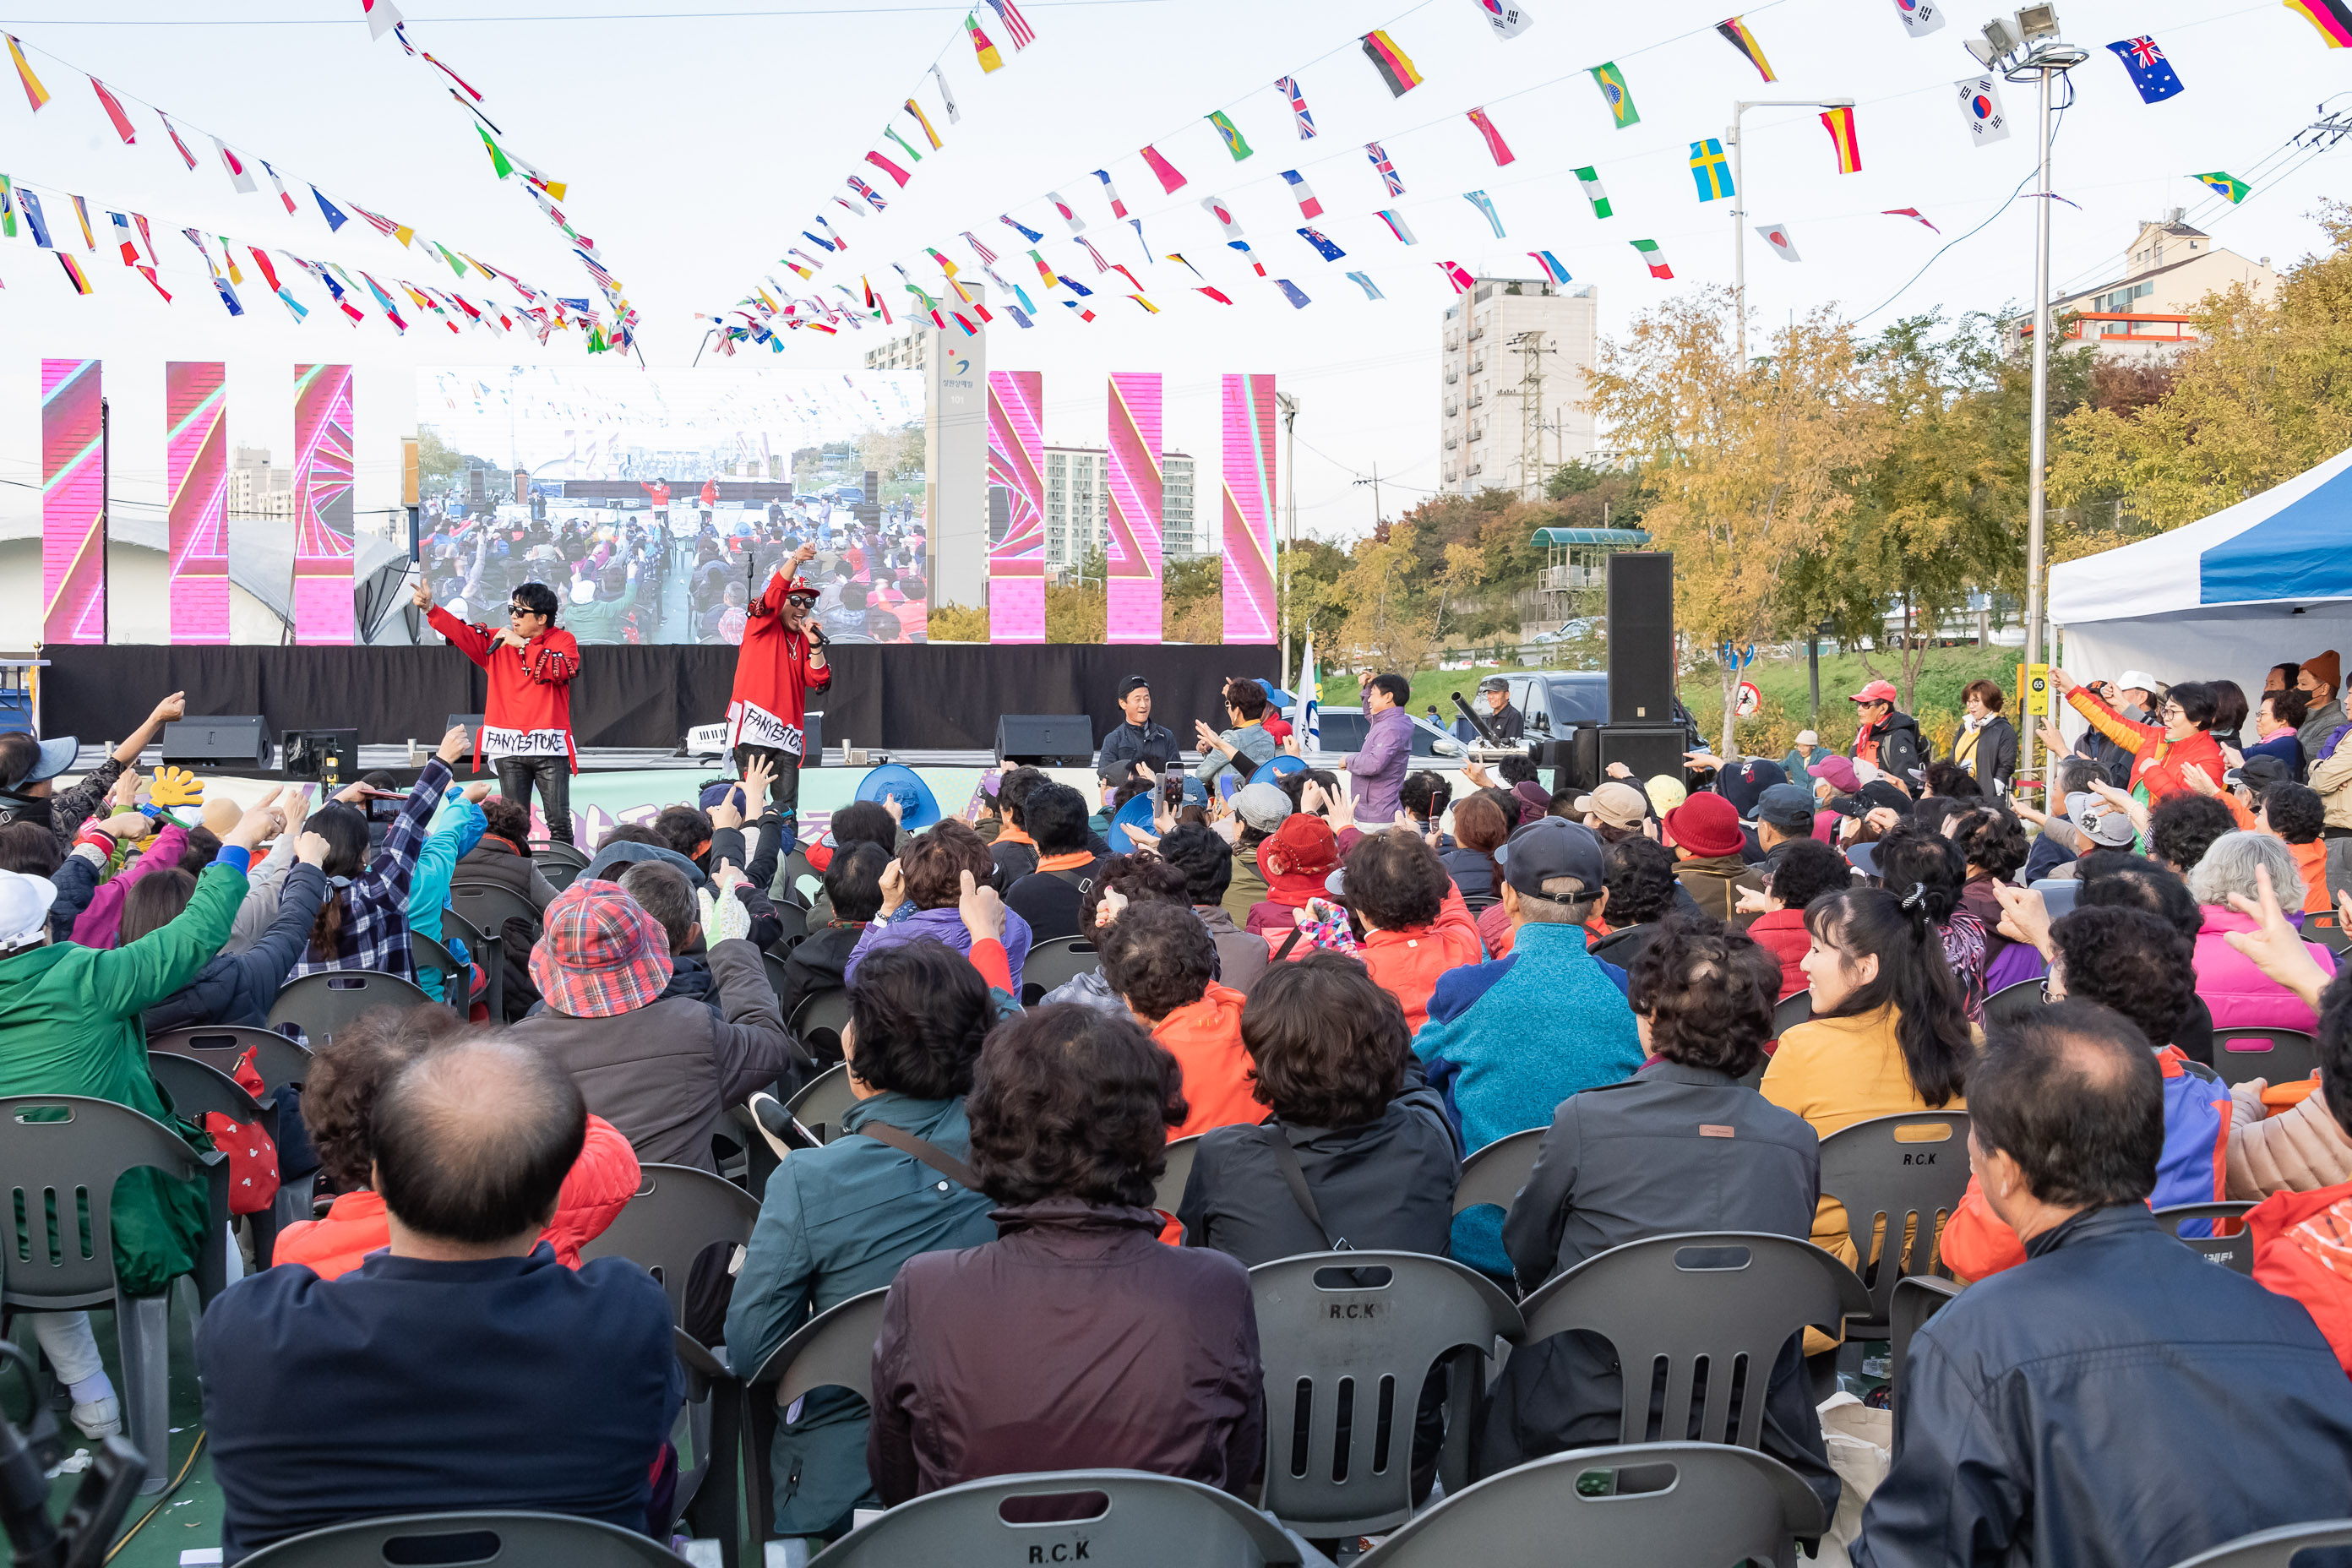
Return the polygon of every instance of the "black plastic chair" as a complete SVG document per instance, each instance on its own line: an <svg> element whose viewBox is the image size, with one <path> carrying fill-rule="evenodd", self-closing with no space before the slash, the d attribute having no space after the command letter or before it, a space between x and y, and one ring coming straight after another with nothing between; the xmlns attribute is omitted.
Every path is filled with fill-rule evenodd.
<svg viewBox="0 0 2352 1568"><path fill-rule="evenodd" d="M1812 1016L1812 999L1809 989L1804 988L1781 1000L1774 1007L1771 1025L1773 1037L1777 1038L1790 1029L1811 1020Z"/></svg>
<svg viewBox="0 0 2352 1568"><path fill-rule="evenodd" d="M774 1533L774 1506L771 1459L778 1414L814 1388L842 1387L871 1404L871 1365L888 1290L886 1286L852 1297L811 1318L772 1352L743 1384L746 1464L751 1473L749 1489L754 1540L765 1542Z"/></svg>
<svg viewBox="0 0 2352 1568"><path fill-rule="evenodd" d="M253 1065L270 1091L290 1083L298 1086L307 1081L312 1058L310 1051L273 1030L235 1026L194 1026L151 1037L146 1043L151 1053L181 1054L228 1075L249 1050L253 1053Z"/></svg>
<svg viewBox="0 0 2352 1568"><path fill-rule="evenodd" d="M447 905L465 917L471 926L485 933L501 931L507 920L517 917L529 922L536 937L541 926L541 911L527 899L500 884L455 880L450 886Z"/></svg>
<svg viewBox="0 0 2352 1568"><path fill-rule="evenodd" d="M471 996L471 973L469 967L457 960L440 941L412 929L410 938L412 961L420 977L429 973L439 973L442 983L442 1002L463 1015L469 1010Z"/></svg>
<svg viewBox="0 0 2352 1568"><path fill-rule="evenodd" d="M791 902L772 900L771 905L780 924L780 933L769 951L788 950L791 944L808 935L808 910Z"/></svg>
<svg viewBox="0 0 2352 1568"><path fill-rule="evenodd" d="M142 1493L162 1489L169 1468L169 1293L136 1298L122 1291L115 1278L110 1218L116 1183L126 1172L145 1167L179 1180L205 1179L210 1205L194 1275L200 1303L205 1305L226 1287L227 1160L216 1150L199 1153L169 1127L129 1107L78 1095L0 1097L0 1304L13 1311L68 1311L107 1307L114 1312L123 1380L120 1396L126 1433L148 1462ZM54 1194L58 1212L51 1216L46 1194Z"/></svg>
<svg viewBox="0 0 2352 1568"><path fill-rule="evenodd" d="M173 1110L179 1116L199 1123L206 1113L218 1113L241 1125L258 1124L275 1147L279 1145L279 1110L276 1103L257 1100L233 1077L191 1056L150 1049L150 1074L168 1097ZM277 1232L286 1218L274 1200L269 1207L247 1214L257 1267L270 1267Z"/></svg>
<svg viewBox="0 0 2352 1568"><path fill-rule="evenodd" d="M850 1017L846 988L830 988L805 994L788 1023L788 1030L815 1059L838 1063L842 1058L841 1033ZM768 971L772 982L781 967L780 963Z"/></svg>
<svg viewBox="0 0 2352 1568"><path fill-rule="evenodd" d="M575 870L585 870L593 858L575 845L547 839L534 839L527 842L532 859L543 875L550 875L551 866L567 865Z"/></svg>
<svg viewBox="0 0 2352 1568"><path fill-rule="evenodd" d="M2236 1085L2260 1077L2273 1086L2309 1078L2318 1067L2315 1038L2307 1032L2285 1028L2234 1027L2213 1030L2213 1068L2226 1084Z"/></svg>
<svg viewBox="0 0 2352 1568"><path fill-rule="evenodd" d="M1817 1537L1828 1527L1816 1496L1790 1468L1759 1451L1704 1443L1675 1442L1580 1449L1534 1460L1473 1485L1402 1525L1355 1563L1363 1568L1595 1568L1625 1563L1709 1565L1787 1561L1796 1536Z"/></svg>
<svg viewBox="0 0 2352 1568"><path fill-rule="evenodd" d="M1964 1195L1970 1173L1968 1148L1969 1120L1964 1111L1922 1111L1872 1118L1843 1128L1820 1142L1821 1193L1843 1204L1859 1272L1871 1291L1868 1322L1849 1325L1849 1331L1868 1339L1884 1333L1895 1285L1904 1277L1938 1272L1937 1247L1941 1226Z"/></svg>
<svg viewBox="0 0 2352 1568"><path fill-rule="evenodd" d="M1424 1384L1437 1363L1452 1362L1451 1410L1439 1468L1449 1493L1468 1482L1469 1436L1486 1360L1498 1338L1517 1343L1524 1330L1520 1311L1492 1280L1450 1259L1404 1252L1350 1251L1305 1255L1266 1263L1249 1270L1260 1340L1268 1448L1260 1502L1287 1526L1313 1539L1351 1536L1388 1529L1412 1515L1412 1455L1418 1405Z"/></svg>
<svg viewBox="0 0 2352 1568"><path fill-rule="evenodd" d="M670 1301L674 1322L683 1322L687 1279L695 1257L712 1243L747 1244L760 1212L759 1205L741 1188L710 1173L686 1166L651 1163L642 1165L640 1189L604 1232L580 1248L583 1260L610 1256L626 1258L646 1268L661 1283Z"/></svg>
<svg viewBox="0 0 2352 1568"><path fill-rule="evenodd" d="M790 984L784 967L784 958L772 952L766 952L761 954L766 977L782 1007L790 991Z"/></svg>
<svg viewBox="0 0 2352 1568"><path fill-rule="evenodd" d="M1889 1313L1890 1361L1888 1406L1893 1421L1895 1450L1899 1454L1902 1434L1899 1406L1907 1391L1906 1373L1911 1342L1920 1327L1961 1292L1962 1287L1951 1280L1928 1275L1912 1275L1902 1279L1894 1287Z"/></svg>
<svg viewBox="0 0 2352 1568"><path fill-rule="evenodd" d="M1507 1210L1524 1187L1536 1162L1548 1125L1505 1135L1471 1152L1463 1162L1453 1205L1455 1215L1475 1206L1493 1205Z"/></svg>
<svg viewBox="0 0 2352 1568"><path fill-rule="evenodd" d="M292 1537L254 1552L245 1561L260 1568L370 1568L398 1563L430 1563L450 1568L493 1564L563 1564L567 1568L685 1568L687 1562L637 1531L583 1518L549 1513L478 1511L408 1515L345 1523Z"/></svg>
<svg viewBox="0 0 2352 1568"><path fill-rule="evenodd" d="M341 969L316 972L288 982L278 992L267 1018L271 1028L290 1022L301 1029L308 1046L314 1049L332 1039L334 1034L379 1006L404 1010L431 1004L431 999L413 982L382 972Z"/></svg>
<svg viewBox="0 0 2352 1568"><path fill-rule="evenodd" d="M2288 1525L2243 1536L2175 1564L2173 1568L2290 1568L2297 1553L2311 1548L2352 1544L2352 1520L2341 1519Z"/></svg>
<svg viewBox="0 0 2352 1568"><path fill-rule="evenodd" d="M551 858L541 858L537 867L543 879L558 893L564 890L582 875L585 868L584 864L575 864L570 861Z"/></svg>
<svg viewBox="0 0 2352 1568"><path fill-rule="evenodd" d="M992 1478L942 1489L910 1500L845 1537L812 1561L810 1568L903 1568L909 1564L1102 1562L1126 1568L1328 1568L1328 1559L1240 1500L1199 1482L1131 1470L1079 1470ZM1085 1518L1047 1522L1009 1522L1003 1510L1014 1500L1100 1498L1099 1511Z"/></svg>
<svg viewBox="0 0 2352 1568"><path fill-rule="evenodd" d="M1176 1214L1198 1151L1201 1134L1171 1139L1166 1144L1167 1165L1155 1189L1154 1207L1170 1215Z"/></svg>
<svg viewBox="0 0 2352 1568"><path fill-rule="evenodd" d="M2352 947L2352 934L2345 930L2338 911L2331 910L2307 912L2304 918L2303 932L2305 940L2321 943L2340 956Z"/></svg>
<svg viewBox="0 0 2352 1568"><path fill-rule="evenodd" d="M504 977L503 936L498 931L484 932L454 909L445 906L442 915L445 936L453 935L464 941L485 975L484 1003L493 1026L503 1022Z"/></svg>
<svg viewBox="0 0 2352 1568"><path fill-rule="evenodd" d="M2019 1023L2030 1017L2045 1004L2043 993L2045 980L2040 976L2014 982L1986 998L1982 1016L1985 1026Z"/></svg>
<svg viewBox="0 0 2352 1568"><path fill-rule="evenodd" d="M1647 1440L1654 1383L1663 1364L1665 1381L1661 1433L1685 1434L1696 1406L1703 1438L1754 1449L1760 1440L1769 1376L1784 1346L1805 1326L1836 1334L1846 1319L1870 1310L1869 1290L1851 1268L1809 1241L1772 1234L1724 1232L1670 1235L1626 1244L1595 1256L1552 1279L1520 1304L1528 1344L1573 1329L1595 1332L1612 1343L1623 1369L1620 1442ZM1704 1364L1703 1400L1693 1400Z"/></svg>
<svg viewBox="0 0 2352 1568"><path fill-rule="evenodd" d="M2155 1211L2154 1217L2173 1236L2214 1263L2225 1266L2242 1275L2251 1276L2253 1265L2252 1234L2242 1217L2256 1205L2251 1202L2212 1202L2171 1206ZM2179 1226L2194 1221L2235 1222L2231 1235L2183 1236ZM2218 1222L2206 1228L2219 1230Z"/></svg>
<svg viewBox="0 0 2352 1568"><path fill-rule="evenodd" d="M821 1074L793 1094L786 1103L787 1111L820 1143L829 1142L840 1135L838 1124L841 1114L856 1101L849 1084L847 1064L838 1064Z"/></svg>
<svg viewBox="0 0 2352 1568"><path fill-rule="evenodd" d="M1099 964L1099 953L1090 937L1073 936L1035 942L1022 963L1021 999L1024 1006L1036 1006L1045 995L1083 974L1093 972Z"/></svg>

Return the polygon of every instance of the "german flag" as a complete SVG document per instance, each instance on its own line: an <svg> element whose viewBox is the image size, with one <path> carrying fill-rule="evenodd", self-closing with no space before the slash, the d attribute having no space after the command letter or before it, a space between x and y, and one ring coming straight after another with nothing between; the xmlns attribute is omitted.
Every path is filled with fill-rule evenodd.
<svg viewBox="0 0 2352 1568"><path fill-rule="evenodd" d="M2284 0L2285 7L2309 20L2321 33L2327 47L2334 48L2352 47L2352 6L2347 6L2345 0Z"/></svg>
<svg viewBox="0 0 2352 1568"><path fill-rule="evenodd" d="M1364 53L1379 71L1393 97L1400 97L1423 80L1410 58L1383 30L1375 30L1361 37L1360 41Z"/></svg>
<svg viewBox="0 0 2352 1568"><path fill-rule="evenodd" d="M1736 16L1716 23L1716 31L1758 69L1763 81L1769 83L1778 79L1758 40L1740 16Z"/></svg>
<svg viewBox="0 0 2352 1568"><path fill-rule="evenodd" d="M86 275L73 258L63 250L54 252L78 294L87 296L92 293L92 288Z"/></svg>
<svg viewBox="0 0 2352 1568"><path fill-rule="evenodd" d="M1832 142L1840 174L1857 173L1862 167L1855 130L1854 109L1849 106L1831 109L1819 116Z"/></svg>

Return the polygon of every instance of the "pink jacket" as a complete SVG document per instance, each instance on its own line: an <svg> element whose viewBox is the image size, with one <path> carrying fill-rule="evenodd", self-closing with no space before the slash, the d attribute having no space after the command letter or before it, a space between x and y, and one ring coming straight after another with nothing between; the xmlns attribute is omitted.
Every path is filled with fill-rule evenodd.
<svg viewBox="0 0 2352 1568"><path fill-rule="evenodd" d="M2208 1005L2216 1029L2264 1026L2315 1032L2316 1020L2311 1009L2295 994L2262 974L2256 965L2226 943L2225 933L2252 931L2254 920L2221 906L2201 906L2203 923L2196 939L2194 962L2198 994ZM2317 943L2305 944L2319 965L2332 975L2336 968L2332 952Z"/></svg>
<svg viewBox="0 0 2352 1568"><path fill-rule="evenodd" d="M80 946L100 949L118 947L123 907L131 886L157 870L176 866L187 845L188 830L176 823L169 823L151 840L149 847L113 878L100 885L72 929L71 941Z"/></svg>

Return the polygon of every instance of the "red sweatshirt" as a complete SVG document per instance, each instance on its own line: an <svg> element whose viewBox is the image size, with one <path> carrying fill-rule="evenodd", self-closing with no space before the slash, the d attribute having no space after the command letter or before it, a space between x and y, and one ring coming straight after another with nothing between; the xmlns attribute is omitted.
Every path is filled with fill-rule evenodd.
<svg viewBox="0 0 2352 1568"><path fill-rule="evenodd" d="M730 750L740 743L778 749L797 756L802 753L807 692L826 690L832 679L831 668L814 665L814 648L805 632L786 632L780 614L788 584L782 571L772 572L765 592L749 609L728 714Z"/></svg>
<svg viewBox="0 0 2352 1568"><path fill-rule="evenodd" d="M551 626L520 650L496 641L488 626L464 623L436 605L428 611L428 623L488 675L484 722L476 741L475 771L479 772L483 757L565 755L576 770L576 750L569 718L569 684L580 671L580 647L572 633Z"/></svg>

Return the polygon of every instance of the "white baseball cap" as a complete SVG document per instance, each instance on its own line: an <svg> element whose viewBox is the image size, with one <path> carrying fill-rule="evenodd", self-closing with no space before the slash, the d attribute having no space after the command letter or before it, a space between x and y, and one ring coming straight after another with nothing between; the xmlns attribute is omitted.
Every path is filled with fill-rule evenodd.
<svg viewBox="0 0 2352 1568"><path fill-rule="evenodd" d="M57 896L56 885L47 878L0 869L0 953L39 944L44 938L48 914Z"/></svg>
<svg viewBox="0 0 2352 1568"><path fill-rule="evenodd" d="M2126 669L2116 678L2114 684L2120 691L2137 689L2146 690L2153 694L2161 689L2162 684L2156 677L2144 671L2136 669Z"/></svg>

